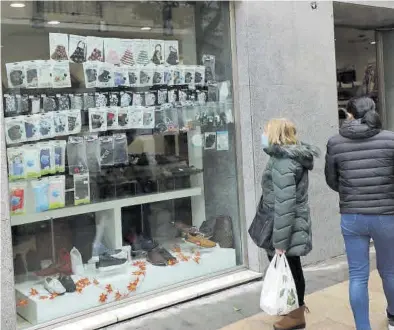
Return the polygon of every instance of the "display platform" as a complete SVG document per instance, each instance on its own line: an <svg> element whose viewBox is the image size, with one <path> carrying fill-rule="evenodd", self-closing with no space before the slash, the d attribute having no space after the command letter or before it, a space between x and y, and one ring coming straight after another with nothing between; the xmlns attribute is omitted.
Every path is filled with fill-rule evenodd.
<svg viewBox="0 0 394 330"><path fill-rule="evenodd" d="M129 298L141 293L154 290L220 271L236 267L235 249L224 249L217 247L210 249L203 249L192 244L180 240L162 245L178 259L175 264L162 267L149 264L145 259L135 259L118 270L109 272L87 269L83 275L71 275L77 286L77 291L73 293L67 293L60 296L52 295L45 290L43 283L44 278L39 278L31 274L27 281L16 284L17 313L33 325L39 323L46 322L73 313L77 313L87 309L99 306L103 304Z"/></svg>

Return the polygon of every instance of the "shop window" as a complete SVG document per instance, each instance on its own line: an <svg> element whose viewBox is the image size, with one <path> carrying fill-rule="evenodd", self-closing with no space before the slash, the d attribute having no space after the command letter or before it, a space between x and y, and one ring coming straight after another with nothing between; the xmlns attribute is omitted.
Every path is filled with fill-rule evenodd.
<svg viewBox="0 0 394 330"><path fill-rule="evenodd" d="M10 2L1 2L2 78L5 125L3 129L7 146L9 192L15 276L15 291L19 326L28 327L133 298L140 294L218 274L242 264L236 172L229 14L229 6L227 2L32 1L15 8Z"/></svg>

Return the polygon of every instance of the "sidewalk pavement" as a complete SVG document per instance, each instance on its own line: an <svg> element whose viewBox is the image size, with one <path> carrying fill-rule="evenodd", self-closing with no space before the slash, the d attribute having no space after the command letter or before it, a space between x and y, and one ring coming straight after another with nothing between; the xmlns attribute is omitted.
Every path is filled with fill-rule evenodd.
<svg viewBox="0 0 394 330"><path fill-rule="evenodd" d="M354 329L354 325L353 316L348 301L348 282L344 282L316 292L306 297L306 304L310 309L310 314L307 314L307 328L315 330L349 330ZM370 313L372 330L387 330L387 320L385 311L387 306L380 278L377 271L373 271L371 275L369 286L370 292ZM222 328L222 330L271 330L276 318L268 316L262 312L256 315Z"/></svg>
<svg viewBox="0 0 394 330"><path fill-rule="evenodd" d="M227 290L171 307L133 319L104 328L110 330L215 330L219 329L226 330L257 330L272 329L272 324L275 318L269 317L262 313L259 307L259 300L262 285L261 280ZM306 302L311 312L307 317L308 324L307 329L318 330L330 330L355 329L353 318L348 301L348 271L346 257L342 256L317 265L309 266L304 269L306 280ZM377 330L387 330L385 314L386 304L380 279L374 268L375 262L375 252L372 247L370 255L372 270L370 285L372 329Z"/></svg>

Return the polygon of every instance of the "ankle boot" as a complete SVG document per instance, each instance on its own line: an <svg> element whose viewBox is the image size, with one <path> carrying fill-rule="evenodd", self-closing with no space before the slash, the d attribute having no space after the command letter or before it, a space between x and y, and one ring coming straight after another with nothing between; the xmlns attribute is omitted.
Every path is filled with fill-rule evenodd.
<svg viewBox="0 0 394 330"><path fill-rule="evenodd" d="M274 325L274 329L277 330L298 330L305 329L306 325L305 316L306 307L304 306L301 307L291 312L276 323Z"/></svg>

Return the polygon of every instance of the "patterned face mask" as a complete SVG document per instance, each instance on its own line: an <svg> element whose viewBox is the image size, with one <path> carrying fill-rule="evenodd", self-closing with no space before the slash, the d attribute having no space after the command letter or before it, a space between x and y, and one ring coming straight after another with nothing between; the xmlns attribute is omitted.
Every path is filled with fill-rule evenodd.
<svg viewBox="0 0 394 330"><path fill-rule="evenodd" d="M84 42L83 41L79 41L77 45L77 47L74 52L70 57L71 60L76 63L83 63L85 60L85 49L86 47Z"/></svg>
<svg viewBox="0 0 394 330"><path fill-rule="evenodd" d="M68 59L66 51L65 46L61 45L57 45L55 50L52 54L51 58L54 60L66 60Z"/></svg>
<svg viewBox="0 0 394 330"><path fill-rule="evenodd" d="M170 52L167 58L167 63L171 65L176 65L178 62L178 54L176 49L172 46L170 46Z"/></svg>

